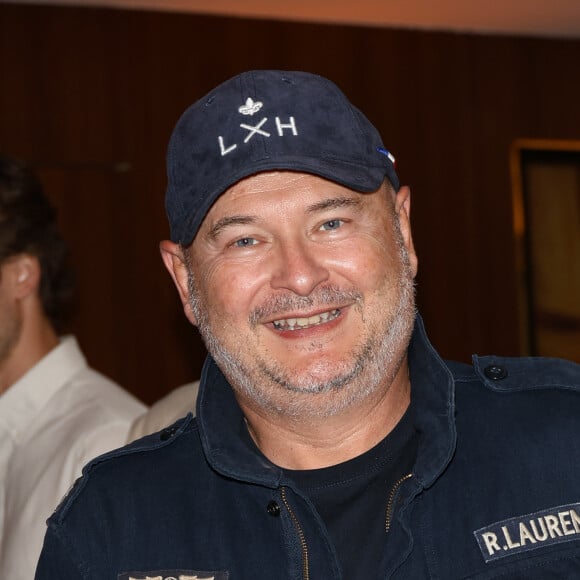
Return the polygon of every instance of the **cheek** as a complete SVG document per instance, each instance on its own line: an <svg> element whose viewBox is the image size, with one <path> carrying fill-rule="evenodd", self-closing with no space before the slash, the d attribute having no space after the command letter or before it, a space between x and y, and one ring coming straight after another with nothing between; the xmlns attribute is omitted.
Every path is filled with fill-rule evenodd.
<svg viewBox="0 0 580 580"><path fill-rule="evenodd" d="M382 238L370 235L361 235L347 245L337 248L331 257L331 262L334 270L340 273L359 286L366 284L371 286L384 281L384 277L400 270L399 252L395 244L389 244Z"/></svg>
<svg viewBox="0 0 580 580"><path fill-rule="evenodd" d="M209 319L222 318L236 319L241 317L247 318L249 314L253 301L263 283L255 271L249 265L233 267L217 264L201 273L199 280L199 289L207 308Z"/></svg>

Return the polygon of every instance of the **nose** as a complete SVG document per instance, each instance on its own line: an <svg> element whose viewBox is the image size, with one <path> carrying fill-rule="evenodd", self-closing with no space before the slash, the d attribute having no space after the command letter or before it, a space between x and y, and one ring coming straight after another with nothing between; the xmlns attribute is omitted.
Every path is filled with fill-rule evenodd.
<svg viewBox="0 0 580 580"><path fill-rule="evenodd" d="M298 241L291 243L286 243L278 247L275 265L271 280L271 286L275 289L287 289L301 296L308 296L316 286L329 279L329 272L320 253L320 249L306 241Z"/></svg>

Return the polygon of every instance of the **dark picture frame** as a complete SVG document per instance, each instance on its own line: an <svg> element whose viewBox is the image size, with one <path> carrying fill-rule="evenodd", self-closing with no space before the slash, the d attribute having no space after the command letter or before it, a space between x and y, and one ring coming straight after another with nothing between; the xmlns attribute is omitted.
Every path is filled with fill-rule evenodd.
<svg viewBox="0 0 580 580"><path fill-rule="evenodd" d="M513 221L518 279L520 336L523 355L560 357L580 362L580 141L554 141L522 139L512 143L511 162L513 201Z"/></svg>

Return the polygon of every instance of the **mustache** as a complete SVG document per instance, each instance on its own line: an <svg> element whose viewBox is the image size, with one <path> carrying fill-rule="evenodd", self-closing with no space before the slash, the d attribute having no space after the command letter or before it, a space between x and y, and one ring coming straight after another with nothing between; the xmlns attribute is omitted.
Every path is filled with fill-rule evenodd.
<svg viewBox="0 0 580 580"><path fill-rule="evenodd" d="M256 326L261 320L275 318L291 311L306 309L311 309L329 305L336 306L343 303L348 303L354 301L360 304L363 300L363 296L360 292L353 290L345 290L335 286L325 286L316 289L313 293L308 296L299 296L290 293L282 295L275 296L269 299L252 311L249 317L249 321L252 326Z"/></svg>

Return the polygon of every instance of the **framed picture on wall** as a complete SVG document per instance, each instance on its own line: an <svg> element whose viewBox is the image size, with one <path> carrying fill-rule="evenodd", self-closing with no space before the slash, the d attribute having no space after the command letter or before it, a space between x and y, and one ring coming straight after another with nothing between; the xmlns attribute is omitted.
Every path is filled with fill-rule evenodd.
<svg viewBox="0 0 580 580"><path fill-rule="evenodd" d="M567 358L580 363L580 141L517 140L513 145L511 153L514 229L519 282L520 334L523 354Z"/></svg>

